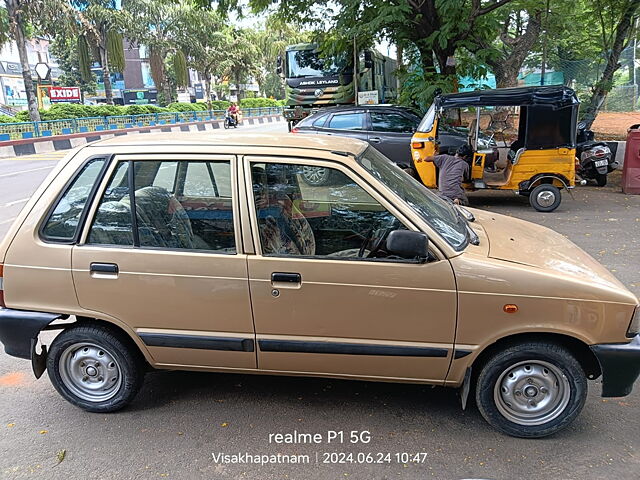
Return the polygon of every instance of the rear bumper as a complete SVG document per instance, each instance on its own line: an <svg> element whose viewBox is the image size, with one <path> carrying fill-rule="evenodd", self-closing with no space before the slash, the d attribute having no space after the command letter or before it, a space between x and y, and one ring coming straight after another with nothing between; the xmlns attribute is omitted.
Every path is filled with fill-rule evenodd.
<svg viewBox="0 0 640 480"><path fill-rule="evenodd" d="M54 313L38 312L0 308L0 342L4 345L4 349L7 354L13 356L26 359L32 359L32 340L36 339L40 331L50 323L55 320L61 318L66 318L66 315Z"/></svg>
<svg viewBox="0 0 640 480"><path fill-rule="evenodd" d="M640 374L640 335L636 335L628 344L598 344L590 346L591 349L596 356L600 364L603 377L603 384L602 397L620 397L625 396L631 393L634 383Z"/></svg>

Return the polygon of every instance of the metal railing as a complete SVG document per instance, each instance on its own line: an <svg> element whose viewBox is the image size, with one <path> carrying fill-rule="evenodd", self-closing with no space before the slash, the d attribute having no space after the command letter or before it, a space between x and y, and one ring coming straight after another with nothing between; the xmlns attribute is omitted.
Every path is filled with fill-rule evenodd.
<svg viewBox="0 0 640 480"><path fill-rule="evenodd" d="M225 110L213 110L209 111L165 112L135 115L123 115L100 117L88 117L32 122L0 123L0 141L23 139L80 133L98 132L143 127L150 127L195 122L214 121L224 119ZM243 117L257 117L267 115L282 114L282 107L262 107L242 109Z"/></svg>

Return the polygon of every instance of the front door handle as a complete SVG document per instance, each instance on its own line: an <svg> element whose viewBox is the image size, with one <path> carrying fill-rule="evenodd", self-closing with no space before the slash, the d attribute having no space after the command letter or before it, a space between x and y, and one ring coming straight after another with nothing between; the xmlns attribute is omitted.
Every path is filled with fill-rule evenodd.
<svg viewBox="0 0 640 480"><path fill-rule="evenodd" d="M381 142L381 138L379 137L372 137L371 139L370 137L370 142L373 143L379 143Z"/></svg>
<svg viewBox="0 0 640 480"><path fill-rule="evenodd" d="M271 280L272 284L278 283L301 284L301 275L298 273L294 273L274 272L271 276Z"/></svg>
<svg viewBox="0 0 640 480"><path fill-rule="evenodd" d="M117 277L119 272L119 268L117 264L113 263L106 263L94 262L90 264L90 272L91 276L98 277L104 276L113 277Z"/></svg>

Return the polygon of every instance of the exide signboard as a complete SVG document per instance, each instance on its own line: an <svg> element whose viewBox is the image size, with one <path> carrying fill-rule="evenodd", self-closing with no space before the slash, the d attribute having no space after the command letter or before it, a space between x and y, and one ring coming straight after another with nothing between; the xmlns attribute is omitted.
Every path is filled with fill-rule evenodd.
<svg viewBox="0 0 640 480"><path fill-rule="evenodd" d="M79 102L81 99L80 87L68 87L50 86L49 89L49 95L51 102Z"/></svg>

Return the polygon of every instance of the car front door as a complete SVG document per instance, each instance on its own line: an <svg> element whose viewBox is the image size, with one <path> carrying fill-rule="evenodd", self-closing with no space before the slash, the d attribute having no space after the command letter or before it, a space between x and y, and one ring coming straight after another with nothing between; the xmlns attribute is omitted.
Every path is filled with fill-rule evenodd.
<svg viewBox="0 0 640 480"><path fill-rule="evenodd" d="M369 143L395 163L405 167L411 166L411 153L410 148L412 136L417 127L419 119L413 119L398 112L385 112L373 110L369 111L371 128L368 134L368 139Z"/></svg>
<svg viewBox="0 0 640 480"><path fill-rule="evenodd" d="M361 183L344 167L331 162L302 159L253 157L245 157L244 167L256 254L248 257L249 280L258 348L258 367L262 370L437 382L444 381L451 360L456 318L456 292L453 272L448 260L440 257L424 262L395 259L384 253L384 234L397 229L415 229L402 214L365 183ZM300 181L301 173L308 166L331 168L333 182L328 186L314 187Z"/></svg>
<svg viewBox="0 0 640 480"><path fill-rule="evenodd" d="M256 368L254 333L248 288L246 256L242 253L237 201L235 156L193 155L135 155L115 157L92 206L81 240L72 253L72 271L79 304L99 318L107 318L134 331L147 346L157 365L183 367Z"/></svg>

